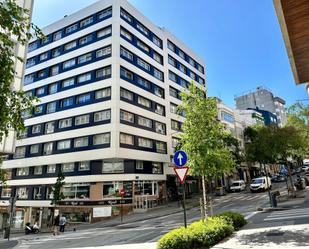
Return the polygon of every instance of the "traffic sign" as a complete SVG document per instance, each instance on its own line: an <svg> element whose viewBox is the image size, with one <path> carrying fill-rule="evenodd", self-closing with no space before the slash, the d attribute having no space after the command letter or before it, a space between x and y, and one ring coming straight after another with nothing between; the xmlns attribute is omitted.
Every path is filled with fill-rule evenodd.
<svg viewBox="0 0 309 249"><path fill-rule="evenodd" d="M185 166L185 165L187 161L187 155L184 151L180 150L176 151L174 155L173 160L176 166L181 167Z"/></svg>
<svg viewBox="0 0 309 249"><path fill-rule="evenodd" d="M125 190L126 189L122 188L120 189L119 190L119 194L123 197L125 194Z"/></svg>
<svg viewBox="0 0 309 249"><path fill-rule="evenodd" d="M185 179L187 175L189 168L190 167L186 167L187 166L183 167L174 167L174 170L179 180L180 180L181 184L184 184Z"/></svg>

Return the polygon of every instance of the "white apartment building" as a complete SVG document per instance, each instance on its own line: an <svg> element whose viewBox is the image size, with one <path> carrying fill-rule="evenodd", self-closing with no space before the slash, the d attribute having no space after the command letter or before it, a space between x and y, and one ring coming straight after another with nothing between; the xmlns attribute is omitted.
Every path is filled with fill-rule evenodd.
<svg viewBox="0 0 309 249"><path fill-rule="evenodd" d="M144 209L158 202L166 200L169 193L174 191L175 179L171 164L171 160L184 117L176 115L176 108L181 102L179 93L192 81L205 90L205 66L203 60L178 39L165 29L159 28L125 0L101 0L44 28L43 33L48 37L44 41L34 40L29 44L24 82L24 90L40 99L36 108L25 113L25 123L28 129L23 139L16 141L16 153L8 160L2 166L11 173L11 178L8 182L9 187L1 190L2 205L8 205L7 199L11 196L17 196L18 220L22 222L39 220L42 225L50 223L52 188L60 171L65 175L64 199L60 204L60 210L72 222L89 221L94 222L103 218L93 210L101 207L106 216L118 215L120 203L119 189L124 188L126 193L123 199L125 211L136 209Z"/></svg>

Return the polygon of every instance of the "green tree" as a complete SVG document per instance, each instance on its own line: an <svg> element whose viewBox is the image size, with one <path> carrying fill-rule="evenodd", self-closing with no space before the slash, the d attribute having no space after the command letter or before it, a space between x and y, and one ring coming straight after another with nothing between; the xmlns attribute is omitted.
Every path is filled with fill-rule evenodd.
<svg viewBox="0 0 309 249"><path fill-rule="evenodd" d="M57 206L59 203L59 202L65 198L63 194L62 189L65 184L65 177L63 173L59 171L56 182L53 187L52 189L53 197L51 201L51 205Z"/></svg>
<svg viewBox="0 0 309 249"><path fill-rule="evenodd" d="M30 39L34 36L38 36L43 37L43 34L37 26L30 22L29 17L29 11L20 7L12 0L4 0L0 2L0 30L1 28L0 37L0 116L0 143L5 135L7 135L9 130L13 129L19 133L25 129L21 113L25 110L31 109L33 106L33 99L25 94L22 90L14 89L13 85L15 72L14 69L15 60L23 61L25 58L16 57L14 52L16 43L26 46L29 39Z"/></svg>
<svg viewBox="0 0 309 249"><path fill-rule="evenodd" d="M217 103L215 98L205 97L205 93L193 83L191 83L188 88L181 93L182 103L178 108L178 112L185 112L186 118L182 126L182 132L179 136L181 149L185 151L188 155L188 165L190 168L190 173L197 176L201 176L202 180L203 192L204 216L207 220L206 186L205 182L207 177L214 177L230 170L234 167L234 162L231 154L225 143L225 139L227 134L223 126L217 119Z"/></svg>

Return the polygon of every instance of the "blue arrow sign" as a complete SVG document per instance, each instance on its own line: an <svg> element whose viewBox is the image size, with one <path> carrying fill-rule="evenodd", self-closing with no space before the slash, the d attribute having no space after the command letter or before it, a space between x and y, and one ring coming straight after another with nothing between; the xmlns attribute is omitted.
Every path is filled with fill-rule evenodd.
<svg viewBox="0 0 309 249"><path fill-rule="evenodd" d="M180 150L178 151L176 151L173 158L174 164L179 167L185 166L187 162L187 155L184 151Z"/></svg>

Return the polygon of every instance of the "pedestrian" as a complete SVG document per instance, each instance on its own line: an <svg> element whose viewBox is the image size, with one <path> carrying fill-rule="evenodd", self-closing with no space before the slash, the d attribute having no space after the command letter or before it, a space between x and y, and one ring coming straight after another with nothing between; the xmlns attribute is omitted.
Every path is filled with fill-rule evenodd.
<svg viewBox="0 0 309 249"><path fill-rule="evenodd" d="M65 227L66 223L66 217L65 216L61 216L60 220L59 221L60 232L64 232Z"/></svg>
<svg viewBox="0 0 309 249"><path fill-rule="evenodd" d="M59 218L60 220L59 215L58 215L54 218L54 222L53 227L54 225L53 230L53 234L54 236L58 234Z"/></svg>

